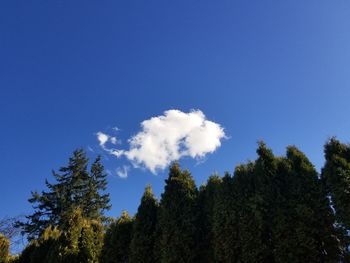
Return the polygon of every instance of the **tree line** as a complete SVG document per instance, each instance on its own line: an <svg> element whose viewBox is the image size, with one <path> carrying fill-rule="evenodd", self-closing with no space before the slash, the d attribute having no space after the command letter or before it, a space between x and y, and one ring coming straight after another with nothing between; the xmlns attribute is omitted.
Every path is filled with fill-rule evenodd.
<svg viewBox="0 0 350 263"><path fill-rule="evenodd" d="M54 183L45 182L48 190L40 192L33 192L29 201L34 207L34 213L27 216L27 220L15 223L31 241L20 255L10 257L9 252L9 241L0 234L0 262L33 263L109 263L126 262L163 263L202 262L245 263L350 262L349 240L350 220L350 145L342 143L335 138L331 138L324 146L325 162L320 175L306 156L294 146L287 147L285 156L277 156L261 141L257 149L257 159L237 166L233 174L227 173L223 176L212 174L204 185L197 187L189 171L181 169L178 161L171 165L160 200L155 199L150 185L146 187L136 214L133 218L125 211L116 219L106 217L105 212L111 208L108 192L106 194L107 182L100 156L88 167L89 160L83 150L77 150L69 160L68 165L53 173Z"/></svg>

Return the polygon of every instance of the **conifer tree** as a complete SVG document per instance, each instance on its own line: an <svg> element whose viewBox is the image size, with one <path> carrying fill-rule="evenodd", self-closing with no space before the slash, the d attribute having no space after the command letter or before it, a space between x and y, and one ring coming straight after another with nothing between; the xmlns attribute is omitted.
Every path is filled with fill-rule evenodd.
<svg viewBox="0 0 350 263"><path fill-rule="evenodd" d="M85 218L82 215L82 211L78 208L66 213L65 225L61 226L63 232L51 248L48 253L47 263L80 263L84 262L89 263L98 263L103 242L103 227L99 221Z"/></svg>
<svg viewBox="0 0 350 263"><path fill-rule="evenodd" d="M0 233L0 263L7 263L9 259L9 253L10 243L8 239L5 236Z"/></svg>
<svg viewBox="0 0 350 263"><path fill-rule="evenodd" d="M130 243L132 238L133 220L126 211L123 211L121 216L115 221L111 223L106 233L104 238L104 242L101 255L101 263L110 263L129 262L130 248Z"/></svg>
<svg viewBox="0 0 350 263"><path fill-rule="evenodd" d="M213 213L213 218L212 229L213 233L212 240L212 247L214 256L214 260L211 262L236 262L238 256L236 251L237 241L237 236L235 235L237 232L237 227L236 206L235 195L233 191L233 181L231 175L227 172L222 179L222 181L218 188L218 192L214 202Z"/></svg>
<svg viewBox="0 0 350 263"><path fill-rule="evenodd" d="M30 256L30 263L45 263L50 262L52 254L51 256L50 252L54 246L56 246L61 233L56 227L48 226L44 231L38 240L33 244L31 244L33 247Z"/></svg>
<svg viewBox="0 0 350 263"><path fill-rule="evenodd" d="M344 225L347 230L350 230L350 146L345 144L340 143L337 139L333 138L326 143L325 148L325 153L326 163L322 171L322 177L332 198L332 203L335 210L338 222Z"/></svg>
<svg viewBox="0 0 350 263"><path fill-rule="evenodd" d="M139 263L154 263L156 260L154 255L155 249L156 227L157 223L158 203L152 192L151 186L148 185L146 188L144 193L134 221L132 239L130 247L130 262Z"/></svg>
<svg viewBox="0 0 350 263"><path fill-rule="evenodd" d="M276 176L276 160L271 150L261 141L257 150L258 158L255 162L253 168L249 167L249 166L241 171L251 172L251 186L247 189L251 189L243 202L244 206L238 227L240 232L240 241L241 249L240 261L245 262L274 262L273 254L272 233L272 226L273 210L275 206L275 191L273 181ZM238 191L244 191L241 187Z"/></svg>
<svg viewBox="0 0 350 263"><path fill-rule="evenodd" d="M160 231L157 249L158 247L160 255L159 260L163 263L171 263L194 262L198 261L196 248L197 240L197 231L198 215L197 198L198 192L193 179L188 171L181 171L178 163L174 163L170 168L169 176L166 181L165 190L161 197L159 217L159 227Z"/></svg>
<svg viewBox="0 0 350 263"><path fill-rule="evenodd" d="M32 192L32 196L29 200L35 210L33 214L27 216L27 222L18 222L17 226L22 228L24 233L26 233L30 239L37 237L50 225L55 226L63 225L64 215L67 211L71 211L77 208L81 209L83 218L94 219L98 219L103 216L105 210L110 209L109 200L109 195L102 192L106 190L106 176L99 156L91 166L91 171L88 173L88 159L84 151L80 149L75 151L70 159L67 166L60 168L59 173L53 172L55 183L49 183L46 179L46 185L49 191L42 191L42 193Z"/></svg>
<svg viewBox="0 0 350 263"><path fill-rule="evenodd" d="M220 187L222 183L222 180L216 173L208 178L207 184L200 187L198 199L199 209L199 218L200 218L198 227L199 229L199 242L197 243L200 262L213 262L214 260L213 230L214 214L214 210L215 204L217 200Z"/></svg>
<svg viewBox="0 0 350 263"><path fill-rule="evenodd" d="M337 236L341 243L341 257L344 258L344 263L347 259L350 263L350 239L349 235L350 227L350 146L342 143L333 137L324 145L324 150L326 162L322 170L322 180L326 188L327 193L331 200L332 206L334 210L336 218Z"/></svg>
<svg viewBox="0 0 350 263"><path fill-rule="evenodd" d="M287 157L282 159L280 163L279 176L275 181L278 185L279 190L278 198L277 213L275 213L273 232L275 262L339 262L339 244L336 238L336 232L334 226L334 218L325 192L314 167L304 154L294 147L287 147Z"/></svg>

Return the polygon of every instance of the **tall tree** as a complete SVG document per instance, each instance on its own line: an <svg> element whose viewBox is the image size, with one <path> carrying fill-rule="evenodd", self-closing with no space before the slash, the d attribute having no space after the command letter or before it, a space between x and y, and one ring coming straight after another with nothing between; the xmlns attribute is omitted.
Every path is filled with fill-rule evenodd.
<svg viewBox="0 0 350 263"><path fill-rule="evenodd" d="M239 213L239 222L238 226L239 230L240 250L241 254L239 258L241 262L265 262L274 263L273 253L272 232L272 221L275 204L275 190L273 182L276 177L276 160L271 150L261 141L257 150L258 158L253 165L249 164L245 167L241 167L235 172L241 174L240 177L247 176L249 178L240 178L243 183L237 190L237 197L241 192L245 199L240 199L244 205ZM248 193L243 187L247 187ZM251 183L248 186L247 182Z"/></svg>
<svg viewBox="0 0 350 263"><path fill-rule="evenodd" d="M141 200L141 203L136 214L133 228L133 232L132 239L130 247L130 262L141 263L154 263L156 260L154 255L155 249L156 228L157 220L158 207L159 207L158 203L152 192L151 186L148 185L146 188Z"/></svg>
<svg viewBox="0 0 350 263"><path fill-rule="evenodd" d="M239 245L237 237L238 224L237 211L236 204L237 206L236 197L233 187L233 179L227 171L222 179L222 181L218 186L217 193L215 198L213 206L212 237L211 244L212 242L213 255L214 259L208 262L237 262L238 258L237 245Z"/></svg>
<svg viewBox="0 0 350 263"><path fill-rule="evenodd" d="M73 152L73 156L69 160L68 165L59 169L59 173L53 172L55 183L50 183L46 180L46 185L49 191L36 192L32 192L32 196L29 200L35 210L33 214L27 216L27 222L18 222L17 226L22 227L23 231L28 235L30 239L37 237L50 225L54 226L63 224L64 214L67 211L71 211L75 208L80 208L82 212L82 217L90 219L99 219L104 213L104 211L110 209L109 200L109 195L104 193L107 183L106 178L100 157L97 157L91 168L90 173L88 170L88 159L84 151L81 149Z"/></svg>
<svg viewBox="0 0 350 263"><path fill-rule="evenodd" d="M130 243L132 238L133 220L126 211L123 211L121 216L114 222L112 222L106 232L104 239L104 244L102 249L101 258L101 263L110 263L129 262L130 248Z"/></svg>
<svg viewBox="0 0 350 263"><path fill-rule="evenodd" d="M198 191L193 179L188 171L181 171L180 167L178 163L171 164L168 180L167 178L164 192L161 197L159 219L159 224L160 232L158 249L160 249L160 261L163 262L175 263L190 262L196 262L197 258L197 250L196 246L197 242L197 232L198 214L197 199Z"/></svg>
<svg viewBox="0 0 350 263"><path fill-rule="evenodd" d="M341 143L340 141L333 137L324 145L324 150L326 162L322 170L322 180L325 185L328 194L331 200L332 206L334 210L337 222L338 236L342 243L342 256L350 261L350 250L349 252L350 240L349 234L350 228L350 145Z"/></svg>
<svg viewBox="0 0 350 263"><path fill-rule="evenodd" d="M304 154L295 147L287 147L287 157L280 160L278 176L275 181L278 193L276 210L274 214L273 227L274 254L276 262L339 262L339 243L336 237L336 231L334 227L334 217L329 205L329 201L320 181L317 172L314 167Z"/></svg>
<svg viewBox="0 0 350 263"><path fill-rule="evenodd" d="M197 244L198 248L199 258L200 262L214 262L213 236L214 209L217 200L220 187L222 183L222 180L216 173L208 178L207 184L200 187L198 199L199 209L199 218L200 218L198 227L199 229L199 240Z"/></svg>

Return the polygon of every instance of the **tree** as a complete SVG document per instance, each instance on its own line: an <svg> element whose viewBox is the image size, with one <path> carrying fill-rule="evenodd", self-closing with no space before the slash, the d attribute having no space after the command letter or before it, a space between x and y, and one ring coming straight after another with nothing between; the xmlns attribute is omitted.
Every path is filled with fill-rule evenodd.
<svg viewBox="0 0 350 263"><path fill-rule="evenodd" d="M30 256L30 263L43 263L50 262L50 257L52 256L50 252L54 246L56 246L61 233L56 227L48 226L44 231L38 240L29 246L33 246Z"/></svg>
<svg viewBox="0 0 350 263"><path fill-rule="evenodd" d="M104 242L101 255L101 263L122 263L129 262L130 248L130 243L132 238L133 220L126 211L123 211L121 216L115 221L111 223L105 234Z"/></svg>
<svg viewBox="0 0 350 263"><path fill-rule="evenodd" d="M239 254L237 251L237 246L239 245L237 233L238 225L237 210L236 205L237 205L233 179L230 174L226 172L221 182L217 187L217 193L213 205L212 237L211 244L212 242L213 257L214 259L207 262L237 262Z"/></svg>
<svg viewBox="0 0 350 263"><path fill-rule="evenodd" d="M259 146L257 150L258 158L254 163L239 167L236 171L235 177L237 176L242 185L237 185L237 202L241 204L238 207L238 216L239 220L238 225L240 247L236 251L240 253L239 260L242 262L274 262L273 253L272 228L276 197L275 188L273 182L276 177L276 170L277 166L276 159L271 150L263 142L259 142Z"/></svg>
<svg viewBox="0 0 350 263"><path fill-rule="evenodd" d="M102 248L103 238L103 228L101 223L97 220L84 218L81 209L78 208L71 211L66 214L65 224L61 227L62 231L57 241L53 243L47 253L46 261L42 262L55 263L80 263L84 262L89 263L95 263L99 262L100 253ZM40 239L39 241L39 247L40 245Z"/></svg>
<svg viewBox="0 0 350 263"><path fill-rule="evenodd" d="M141 263L152 263L156 261L154 254L155 250L156 227L157 223L158 203L152 192L151 186L148 185L146 188L141 200L141 203L138 209L137 213L135 217L133 229L132 239L130 247L130 262Z"/></svg>
<svg viewBox="0 0 350 263"><path fill-rule="evenodd" d="M198 249L199 258L200 262L214 262L213 236L214 209L218 196L219 191L222 183L222 179L216 173L208 178L207 184L200 187L198 199L198 203L200 211L199 218L199 241L197 245Z"/></svg>
<svg viewBox="0 0 350 263"><path fill-rule="evenodd" d="M278 176L275 181L276 186L278 191L276 212L274 216L273 225L274 254L275 254L275 262L339 262L339 244L336 238L336 231L334 227L334 217L330 208L328 198L320 181L317 172L314 167L304 154L295 147L291 146L287 148L287 157L280 160Z"/></svg>
<svg viewBox="0 0 350 263"><path fill-rule="evenodd" d="M181 171L178 163L174 163L170 168L169 176L166 181L165 190L161 197L159 217L159 227L160 231L158 248L161 262L172 262L176 263L187 262L195 262L197 258L197 250L196 246L197 242L197 231L198 215L197 198L198 192L193 179L188 171Z"/></svg>
<svg viewBox="0 0 350 263"><path fill-rule="evenodd" d="M37 192L32 192L32 196L29 200L35 210L33 214L27 216L27 222L17 222L17 226L23 228L23 232L27 234L30 240L37 237L50 225L55 226L59 226L64 224L64 212L73 210L76 208L80 208L82 212L82 217L90 219L98 219L102 217L105 210L110 209L109 200L109 195L102 192L106 190L107 181L101 161L100 157L97 157L91 168L90 173L88 170L88 159L84 151L81 149L73 152L73 156L70 158L67 166L60 168L59 173L53 172L55 183L49 183L46 179L46 185L49 191L44 191L40 194Z"/></svg>
<svg viewBox="0 0 350 263"><path fill-rule="evenodd" d="M327 194L329 195L335 214L337 223L338 237L342 243L342 256L346 258L350 261L350 250L349 252L350 239L348 234L350 230L350 146L342 143L333 137L324 145L324 150L326 162L322 170L321 178L326 188Z"/></svg>
<svg viewBox="0 0 350 263"><path fill-rule="evenodd" d="M9 259L9 253L10 243L8 239L5 236L0 233L0 263L7 263Z"/></svg>

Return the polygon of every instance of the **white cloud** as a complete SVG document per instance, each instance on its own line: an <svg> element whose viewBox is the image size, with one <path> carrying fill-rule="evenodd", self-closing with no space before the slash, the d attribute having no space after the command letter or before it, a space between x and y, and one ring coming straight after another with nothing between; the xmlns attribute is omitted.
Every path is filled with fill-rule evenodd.
<svg viewBox="0 0 350 263"><path fill-rule="evenodd" d="M99 132L95 135L97 135L97 138L99 142L99 145L102 147L104 147L107 142L108 142L109 138L109 136L108 135L101 132Z"/></svg>
<svg viewBox="0 0 350 263"><path fill-rule="evenodd" d="M117 145L117 141L118 142L116 137L110 137L110 142L115 145L116 143Z"/></svg>
<svg viewBox="0 0 350 263"><path fill-rule="evenodd" d="M102 132L97 132L96 135L99 142L99 144L103 150L104 150L110 154L116 156L116 157L120 157L123 153L125 151L114 149L110 149L106 147L106 144L109 142L114 145L117 144L118 141L116 137L112 137Z"/></svg>
<svg viewBox="0 0 350 263"><path fill-rule="evenodd" d="M128 172L130 169L130 167L128 166L123 165L125 166L117 168L116 172L119 177L122 178L127 178L128 174Z"/></svg>
<svg viewBox="0 0 350 263"><path fill-rule="evenodd" d="M225 136L224 129L217 123L207 120L202 111L196 110L187 113L177 110L167 110L163 115L151 118L142 122L140 131L128 140L130 146L129 150L106 149L105 144L109 141L113 144L111 137L101 132L97 133L97 138L102 148L108 152L118 157L124 156L131 161L134 166L139 167L145 167L155 174L158 169L165 169L171 162L186 156L194 158L204 158L206 154L214 152L217 148L221 146L221 141Z"/></svg>

